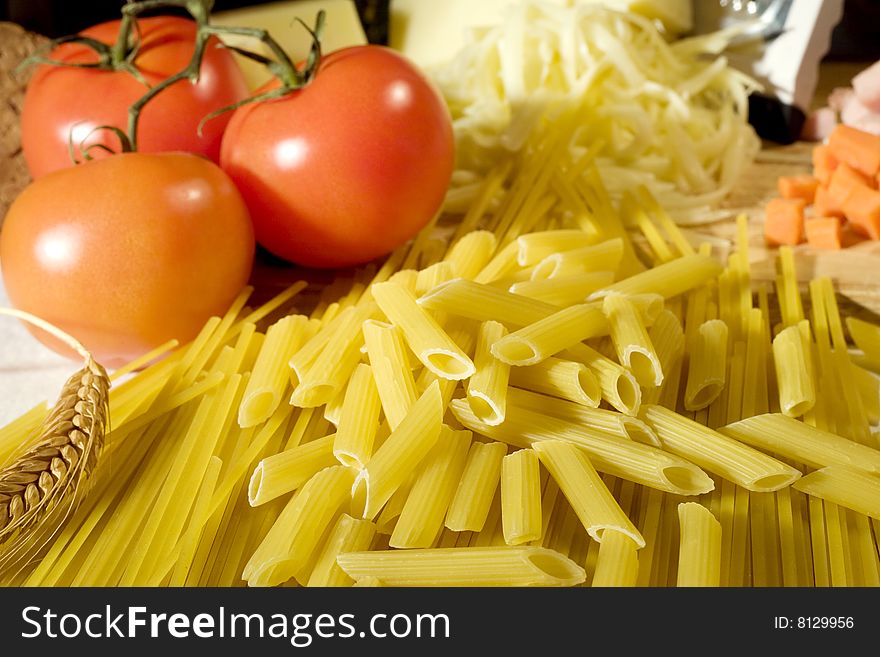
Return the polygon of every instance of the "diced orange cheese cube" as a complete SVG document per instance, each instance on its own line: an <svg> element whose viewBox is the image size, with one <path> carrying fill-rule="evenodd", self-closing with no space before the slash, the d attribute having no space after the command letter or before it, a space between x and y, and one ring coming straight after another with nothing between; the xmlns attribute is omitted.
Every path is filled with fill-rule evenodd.
<svg viewBox="0 0 880 657"><path fill-rule="evenodd" d="M859 129L845 124L838 124L829 136L828 145L831 153L839 162L847 164L873 179L880 170L880 136Z"/></svg>
<svg viewBox="0 0 880 657"><path fill-rule="evenodd" d="M820 185L816 191L813 206L813 215L817 217L834 217L843 218L844 215L841 207L834 203L829 194L826 186Z"/></svg>
<svg viewBox="0 0 880 657"><path fill-rule="evenodd" d="M822 216L818 217L808 218L804 220L804 230L807 243L815 248L824 249L841 249L842 243L842 220L838 217L829 217Z"/></svg>
<svg viewBox="0 0 880 657"><path fill-rule="evenodd" d="M778 177L778 187L780 195L784 198L802 198L809 204L813 203L817 187L820 185L818 179L811 175L807 174L783 176Z"/></svg>
<svg viewBox="0 0 880 657"><path fill-rule="evenodd" d="M856 231L874 240L880 240L880 192L865 185L855 186L843 206L843 210L846 217Z"/></svg>
<svg viewBox="0 0 880 657"><path fill-rule="evenodd" d="M813 174L822 184L827 185L834 170L838 164L827 145L821 144L813 147L812 154Z"/></svg>
<svg viewBox="0 0 880 657"><path fill-rule="evenodd" d="M830 179L828 186L828 192L827 196L834 207L842 209L844 205L849 197L857 187L870 187L870 179L860 172L844 163L841 163L835 170Z"/></svg>
<svg viewBox="0 0 880 657"><path fill-rule="evenodd" d="M767 203L765 210L764 232L766 241L770 246L787 245L795 245L801 243L804 238L804 210L807 202L799 198L792 199L774 198Z"/></svg>

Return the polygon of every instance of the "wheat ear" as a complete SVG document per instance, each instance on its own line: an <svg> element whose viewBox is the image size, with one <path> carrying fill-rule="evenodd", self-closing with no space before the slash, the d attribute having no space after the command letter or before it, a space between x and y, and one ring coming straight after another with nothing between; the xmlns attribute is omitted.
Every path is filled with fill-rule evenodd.
<svg viewBox="0 0 880 657"><path fill-rule="evenodd" d="M15 564L20 565L40 551L57 531L85 492L85 485L96 466L103 446L108 417L109 378L106 371L78 341L45 321L21 311L0 307L0 314L14 316L52 334L83 356L85 364L67 380L55 404L41 425L39 435L10 463L0 468L0 574Z"/></svg>

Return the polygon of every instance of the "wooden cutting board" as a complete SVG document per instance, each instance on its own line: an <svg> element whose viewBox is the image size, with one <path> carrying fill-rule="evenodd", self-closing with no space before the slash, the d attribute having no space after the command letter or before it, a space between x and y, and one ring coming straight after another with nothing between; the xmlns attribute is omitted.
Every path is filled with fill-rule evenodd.
<svg viewBox="0 0 880 657"><path fill-rule="evenodd" d="M753 279L757 285L763 282L774 283L778 250L765 244L763 236L764 207L767 201L778 195L777 180L778 176L811 172L811 143L799 142L789 146L765 145L755 162L745 173L723 206L737 212L743 211L749 216L750 236L749 252ZM862 240L838 251L816 249L804 244L794 248L798 279L805 292L810 279L829 276L834 282L841 311L870 321L880 322L880 241ZM735 239L736 225L732 219L701 227L695 231L731 240Z"/></svg>

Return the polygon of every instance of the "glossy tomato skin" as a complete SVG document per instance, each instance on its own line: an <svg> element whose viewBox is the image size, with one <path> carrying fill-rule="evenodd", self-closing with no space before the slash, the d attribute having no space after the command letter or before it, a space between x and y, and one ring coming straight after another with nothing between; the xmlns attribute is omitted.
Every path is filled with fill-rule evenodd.
<svg viewBox="0 0 880 657"><path fill-rule="evenodd" d="M72 133L76 145L97 126L111 125L126 131L129 106L147 91L147 87L126 72L42 65L36 68L26 90L21 116L23 154L33 179L72 164L68 151L68 141ZM138 151L143 152L185 151L199 153L217 162L223 131L231 115L222 115L206 123L201 137L196 133L199 122L212 111L236 102L249 94L242 71L229 51L218 47L213 37L205 51L199 82L194 85L185 79L160 92L142 111L138 133ZM183 69L189 63L194 47L195 23L186 18L164 16L139 19L143 42L134 64L152 86ZM51 53L52 58L71 63L93 62L97 59L93 51L79 44L63 44ZM119 26L117 19L86 29L81 33L110 45L115 42ZM101 143L119 151L119 140L108 130L91 134L86 144ZM105 155L96 149L92 154L99 158Z"/></svg>
<svg viewBox="0 0 880 657"><path fill-rule="evenodd" d="M370 45L342 49L326 56L311 84L282 98L239 108L228 125L221 150L221 165L241 190L251 212L258 242L276 255L298 264L315 267L340 267L364 263L386 254L412 237L430 221L441 205L452 173L454 150L450 117L442 98L420 71L400 55L384 47Z"/></svg>
<svg viewBox="0 0 880 657"><path fill-rule="evenodd" d="M253 262L255 242L246 207L234 185L218 166L199 156L181 153L151 154L128 153L89 162L49 174L31 183L10 206L0 237L0 267L11 304L51 322L80 340L106 366L117 366L174 337L184 342L194 337L210 316L224 313L247 282ZM39 339L65 354L55 341L38 332Z"/></svg>

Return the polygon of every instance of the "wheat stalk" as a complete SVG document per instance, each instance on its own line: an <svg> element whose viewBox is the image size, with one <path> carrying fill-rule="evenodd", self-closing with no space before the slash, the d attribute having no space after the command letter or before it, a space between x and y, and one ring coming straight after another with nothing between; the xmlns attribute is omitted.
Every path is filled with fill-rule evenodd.
<svg viewBox="0 0 880 657"><path fill-rule="evenodd" d="M31 323L61 339L84 357L85 364L67 380L56 403L41 425L39 434L29 446L10 463L0 469L0 575L17 565L22 567L46 545L85 493L85 484L96 467L103 445L108 416L108 404L110 381L106 371L76 340L44 321L21 311L0 308L0 314L12 315Z"/></svg>

